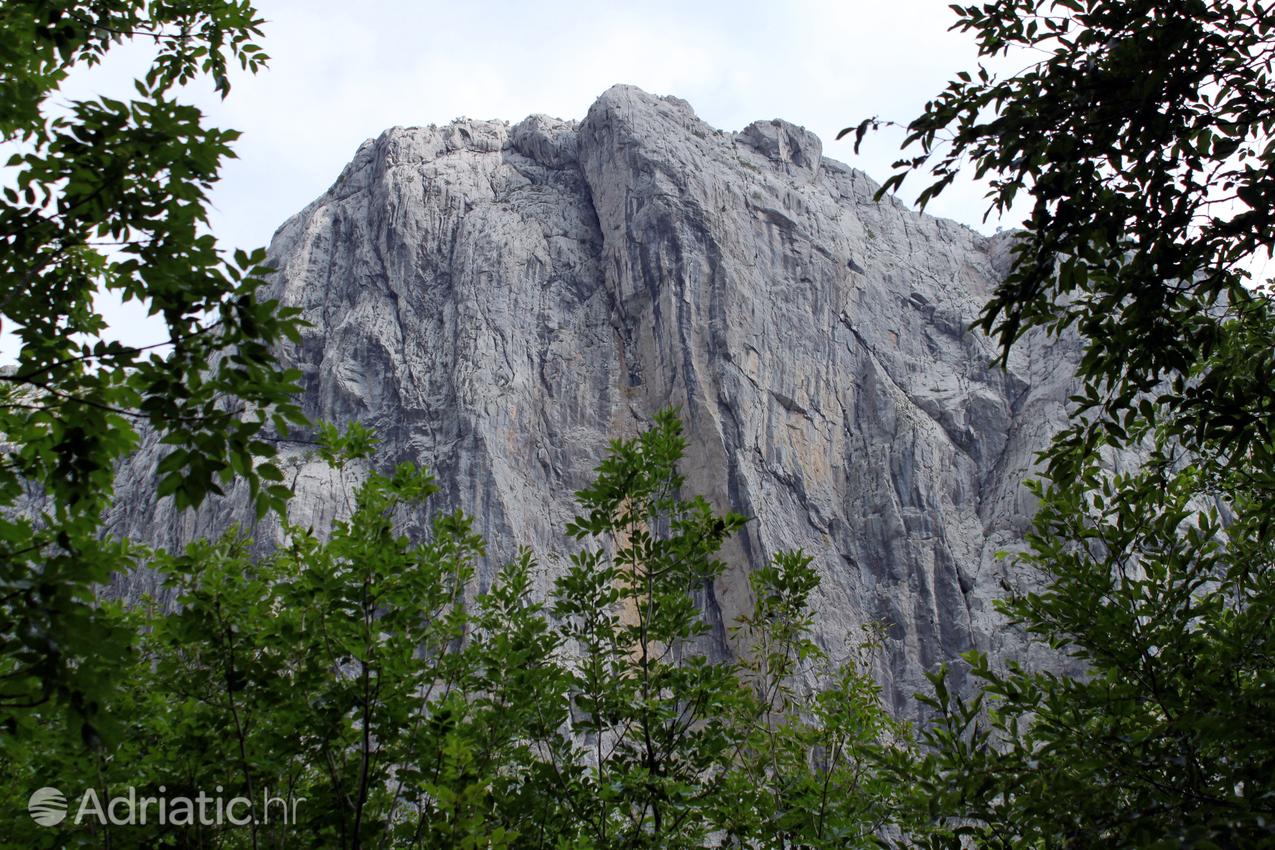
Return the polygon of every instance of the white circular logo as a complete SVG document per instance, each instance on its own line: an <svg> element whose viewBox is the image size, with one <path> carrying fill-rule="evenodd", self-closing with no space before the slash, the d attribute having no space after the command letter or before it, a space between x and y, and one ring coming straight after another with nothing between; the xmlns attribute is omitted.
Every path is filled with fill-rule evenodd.
<svg viewBox="0 0 1275 850"><path fill-rule="evenodd" d="M56 826L66 818L67 800L60 790L50 787L44 787L35 791L30 797L28 803L28 811L35 822L42 826Z"/></svg>

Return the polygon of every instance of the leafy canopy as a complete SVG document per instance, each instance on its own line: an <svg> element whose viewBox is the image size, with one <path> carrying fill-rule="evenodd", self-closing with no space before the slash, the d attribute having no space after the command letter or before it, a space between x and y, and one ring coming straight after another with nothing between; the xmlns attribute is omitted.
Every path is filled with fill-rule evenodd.
<svg viewBox="0 0 1275 850"><path fill-rule="evenodd" d="M535 562L524 550L479 589L477 565L485 546L464 514L441 513L418 538L398 531L404 518L423 509L436 489L429 475L409 465L367 475L346 517L319 531L289 525L285 545L261 559L239 533L156 558L181 600L179 612L108 609L140 633L140 651L109 717L122 729L100 748L85 747L55 712L39 711L24 720L20 735L0 739L0 804L16 812L39 785L59 786L77 804L88 784L105 800L135 786L138 797L197 793L248 797L259 819L263 794L297 803L295 820L213 825L151 822L105 829L91 820L48 828L18 816L0 848L68 845L373 848L668 848L874 848L876 829L893 820L900 791L876 766L903 731L890 720L859 652L833 662L811 639L808 599L818 580L802 553L781 553L752 576L755 609L736 626L752 650L747 661L714 660L706 651L708 623L696 599L724 566L714 555L741 518L714 512L702 498L683 495L677 467L684 447L678 420L668 411L638 437L613 444L568 531L579 547L545 606L531 599ZM340 470L372 451L368 433L355 426L343 434L325 428L321 453Z"/></svg>
<svg viewBox="0 0 1275 850"><path fill-rule="evenodd" d="M1027 631L1079 662L1081 675L995 667L977 652L966 657L982 690L971 700L950 691L941 670L927 699L939 718L925 733L928 754L895 766L902 781L910 782L918 827L907 841L933 847L1275 847L1275 680L1271 620L1275 607L1275 452L1275 315L1269 286L1250 280L1246 263L1275 244L1270 217L1275 186L1275 105L1269 76L1275 53L1275 12L1268 3L1223 1L997 0L982 5L954 6L958 28L975 34L983 56L1030 55L1033 64L1011 76L961 72L909 127L908 143L922 148L881 189L896 188L911 171L930 172L922 203L939 193L965 168L990 181L991 211L1005 211L1021 192L1033 203L1025 229L1015 237L1012 268L975 325L998 339L1004 356L1030 330L1073 337L1082 351L1070 423L1042 455L1044 478L1033 487L1041 503L1017 567L1034 574L1036 591L1010 597L1000 608Z"/></svg>
<svg viewBox="0 0 1275 850"><path fill-rule="evenodd" d="M0 372L0 712L34 705L56 696L89 717L127 638L112 632L91 603L90 587L133 563L127 544L99 538L99 520L112 495L115 463L134 449L144 427L169 448L159 467L159 494L172 496L179 507L196 505L237 477L247 484L260 511L282 508L288 495L266 434L301 420L296 373L277 370L271 346L296 336L296 316L263 296L264 251L224 256L207 230L207 195L237 133L205 126L199 109L181 101L179 87L206 77L226 95L233 65L255 73L266 59L255 42L261 23L250 3L224 0L173 3L132 0L35 0L0 5L0 133L8 153L0 213L0 325L18 340L17 364ZM151 66L129 101L100 98L64 103L59 88L74 68L97 65L113 46L134 40L154 47ZM141 348L114 342L94 299L103 290L142 304L167 327L167 338Z"/></svg>
<svg viewBox="0 0 1275 850"><path fill-rule="evenodd" d="M999 340L1003 354L1029 329L1040 327L1057 334L1073 327L1082 341L1083 407L1066 440L1083 454L1105 435L1122 442L1139 415L1129 408L1158 402L1179 440L1242 460L1253 452L1252 469L1266 474L1275 467L1270 451L1275 417L1270 291L1249 281L1251 260L1275 249L1275 98L1271 98L1275 19L1270 4L1251 0L998 0L981 5L953 5L958 29L973 34L984 57L1026 58L1030 66L1012 75L960 72L909 126L905 146L920 147L920 155L900 161L880 193L896 188L914 171L933 178L918 196L923 206L965 169L989 181L990 212L1004 213L1020 195L1030 196L1031 211L1014 248L1014 265L975 325ZM857 127L860 139L872 120Z"/></svg>

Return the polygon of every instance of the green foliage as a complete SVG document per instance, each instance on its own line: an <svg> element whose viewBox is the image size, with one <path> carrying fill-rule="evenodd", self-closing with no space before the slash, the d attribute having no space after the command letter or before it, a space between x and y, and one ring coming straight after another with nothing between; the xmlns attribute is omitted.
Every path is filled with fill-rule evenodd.
<svg viewBox="0 0 1275 850"><path fill-rule="evenodd" d="M260 512L283 509L288 495L267 434L303 420L295 399L298 373L277 369L271 346L297 336L295 314L262 297L265 251L222 253L206 228L207 193L237 134L205 126L199 110L178 100L179 86L207 76L224 96L233 64L255 73L266 59L255 42L261 23L250 4L233 0L146 4L135 0L41 0L0 6L0 54L6 70L0 85L0 132L9 151L0 214L0 323L20 344L17 366L0 374L0 714L12 727L13 711L57 697L89 721L128 639L110 632L110 619L91 607L91 586L134 563L127 545L99 538L99 520L111 497L116 463L136 447L140 427L151 429L168 449L159 466L159 494L172 496L178 507L194 506L235 480L245 482ZM105 98L65 103L58 90L72 68L96 65L115 44L132 39L154 46L152 65L128 102ZM142 304L167 326L168 338L141 349L114 342L93 298L104 290Z"/></svg>
<svg viewBox="0 0 1275 850"><path fill-rule="evenodd" d="M736 762L728 777L721 819L732 846L752 847L853 848L876 847L880 830L897 819L902 787L879 768L898 752L906 752L907 729L891 719L881 706L879 686L867 671L871 653L879 646L871 629L846 658L835 663L809 636L812 621L808 600L818 583L809 558L800 552L778 553L770 564L749 575L755 598L754 612L742 618L735 630L747 653L742 672L751 692L742 721L745 732ZM813 677L819 683L813 690L807 682Z"/></svg>
<svg viewBox="0 0 1275 850"><path fill-rule="evenodd" d="M870 846L874 829L892 818L897 794L878 777L875 764L896 728L883 711L876 684L852 661L837 666L818 688L809 684L827 658L809 638L808 597L818 583L807 556L784 552L751 576L757 607L735 629L748 640L743 661L717 660L697 597L726 569L715 553L745 519L737 514L717 515L701 497L684 498L677 466L686 445L675 413L665 410L639 438L614 443L594 485L578 494L581 512L567 528L569 535L594 544L576 554L553 594L553 611L564 639L569 732L543 744L559 796L553 818L556 846L579 848L676 848L718 846L761 848Z"/></svg>
<svg viewBox="0 0 1275 850"><path fill-rule="evenodd" d="M348 515L323 534L289 525L286 545L262 558L234 531L216 543L195 543L179 556L154 555L180 597L180 610L170 613L112 608L104 613L144 635L125 687L106 714L119 727L104 746L87 748L52 710L29 715L18 735L0 740L0 803L17 812L38 786L61 787L75 800L90 785L105 799L132 784L144 795L205 792L248 797L258 818L263 795L297 801L296 821L230 825L40 826L18 817L0 847L113 846L524 848L865 847L893 815L899 792L875 766L900 750L860 653L834 666L809 638L808 597L818 583L805 555L781 554L753 577L757 606L737 627L752 649L746 661L713 660L697 593L725 568L714 553L743 519L715 513L700 497L683 498L677 467L684 445L675 415L666 411L640 437L614 444L568 530L585 544L550 596L551 613L531 599L535 564L526 551L501 568L486 591L475 589L475 566L484 549L464 515L441 514L421 540L408 539L395 530L408 511L417 511L436 489L428 475L408 466L367 476ZM370 434L324 428L325 452L337 467L366 451ZM827 688L806 684L812 673L832 673Z"/></svg>
<svg viewBox="0 0 1275 850"><path fill-rule="evenodd" d="M136 787L145 794L224 790L224 796L249 798L254 822L246 826L110 826L110 846L217 845L234 847L501 846L502 828L482 832L498 793L515 778L511 736L542 689L534 674L553 644L537 608L524 600L532 564L526 556L503 568L495 587L471 604L466 598L483 545L463 515L437 516L426 541L412 541L393 530L405 511L420 507L437 488L428 474L402 465L388 475L372 473L362 485L349 518L335 522L322 542L311 530L288 525L287 544L265 558L254 557L250 543L233 531L218 542L195 542L179 557L154 553L152 565L166 575L181 607L171 614L111 611L125 625L145 629L123 696L111 704L110 720L121 728L105 748L85 749L58 727L34 721L6 744L14 811L25 807L25 794L46 783L69 791ZM55 830L20 821L5 847L77 840L95 846L104 840L101 826L68 822ZM350 460L367 441L366 432L355 428L331 438L335 459ZM296 802L296 821L266 820L265 796ZM499 701L513 696L521 703L512 711Z"/></svg>
<svg viewBox="0 0 1275 850"><path fill-rule="evenodd" d="M958 28L975 33L985 57L1029 49L1040 60L1008 78L962 72L910 126L909 142L923 148L882 189L897 187L909 171L928 169L935 180L921 195L922 203L941 191L964 166L991 181L992 209L1005 211L1020 193L1032 196L1032 216L1014 244L1014 266L976 325L997 337L1004 353L1031 328L1078 335L1083 351L1070 423L1041 457L1047 477L1034 488L1041 504L1018 567L1034 574L1036 591L1010 597L1002 610L1035 637L1072 657L1083 672L1073 676L994 666L979 654L966 658L982 691L971 701L948 691L945 670L933 676L936 724L925 733L928 755L893 762L899 780L913 783L914 843L936 847L1275 847L1275 747L1272 656L1275 384L1275 315L1268 287L1251 285L1243 262L1275 244L1270 220L1275 114L1269 79L1275 21L1268 4L1249 2L1111 2L1107 0L1000 0L979 6L955 6Z"/></svg>
<svg viewBox="0 0 1275 850"><path fill-rule="evenodd" d="M1014 267L986 306L977 326L997 338L1004 352L1030 328L1077 329L1085 346L1079 373L1085 384L1082 406L1050 463L1056 473L1104 440L1124 443L1136 419L1167 418L1178 440L1240 462L1255 453L1253 467L1271 487L1275 331L1269 294L1246 286L1245 260L1275 249L1271 210L1275 203L1275 102L1271 94L1270 44L1275 37L1275 19L1263 2L1216 0L1112 2L1108 0L999 0L980 6L955 6L958 29L974 34L985 57L1029 52L1038 62L1000 79L981 66L976 74L962 73L910 124L907 145L920 145L922 154L902 161L881 192L897 187L911 171L928 170L935 180L920 193L921 204L942 191L963 167L990 181L991 209L1003 213L1021 195L1031 195L1032 211L1014 249Z"/></svg>
<svg viewBox="0 0 1275 850"><path fill-rule="evenodd" d="M654 427L633 440L613 443L594 484L577 495L583 512L565 529L573 538L597 541L599 545L578 552L556 588L553 610L565 638L574 643L580 660L569 667L573 731L585 737L586 747L569 749L565 759L574 769L561 777L583 841L596 848L694 846L710 831L700 785L705 775L729 753L730 739L723 726L741 692L729 664L713 662L694 645L707 631L693 596L722 573L725 565L714 557L723 540L745 521L735 513L718 517L701 497L683 501L676 465L685 446L673 412L663 412Z"/></svg>
<svg viewBox="0 0 1275 850"><path fill-rule="evenodd" d="M1275 632L1270 625L1275 609L1275 544L1252 517L1224 524L1216 508L1197 509L1198 471L1155 469L1122 474L1102 473L1092 466L1088 492L1052 495L1044 500L1023 566L1040 570L1043 589L1008 600L1003 609L1037 636L1086 663L1087 676L1067 677L1012 667L1000 672L977 653L966 657L983 691L971 705L948 693L940 673L930 703L942 720L924 736L932 755L900 773L918 784L915 793L934 819L932 846L960 846L956 836L974 837L985 847L1258 847L1275 845L1275 739L1269 719L1275 715Z"/></svg>

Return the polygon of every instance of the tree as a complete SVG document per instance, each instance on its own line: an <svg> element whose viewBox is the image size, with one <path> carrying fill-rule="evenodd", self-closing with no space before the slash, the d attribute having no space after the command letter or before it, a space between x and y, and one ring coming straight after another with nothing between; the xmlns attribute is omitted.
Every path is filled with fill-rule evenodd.
<svg viewBox="0 0 1275 850"><path fill-rule="evenodd" d="M1269 79L1275 52L1275 9L1258 2L1063 0L996 0L981 6L955 6L958 28L974 33L984 56L1044 57L1012 76L961 72L909 127L908 144L921 147L881 189L897 188L910 172L928 170L933 180L919 195L924 204L965 169L990 180L991 211L1005 211L1020 193L1031 196L1032 212L1014 244L1014 265L976 323L1007 351L1028 331L1075 335L1083 349L1070 423L1045 452L1039 511L1018 566L1036 572L1038 590L1007 599L1002 609L1030 632L1085 664L1078 677L992 665L977 653L966 658L984 687L972 703L948 691L941 671L929 700L940 719L927 733L931 754L898 770L917 779L917 804L932 822L913 837L932 846L1046 847L1169 846L1230 847L1275 845L1275 671L1271 620L1275 607L1275 478L1275 317L1269 285L1250 281L1246 262L1275 244L1270 212L1275 193L1275 104Z"/></svg>
<svg viewBox="0 0 1275 850"><path fill-rule="evenodd" d="M170 448L160 464L159 496L172 495L179 507L196 505L238 476L250 490L260 510L281 509L287 496L266 431L299 422L297 373L277 370L271 346L296 336L296 316L264 297L264 251L224 256L206 229L207 194L237 133L206 127L198 109L179 100L179 86L207 77L224 97L233 64L255 73L267 58L254 42L262 24L248 1L218 0L176 3L133 0L33 0L0 6L0 54L6 70L0 85L0 132L9 151L0 215L0 324L20 342L16 365L0 373L0 710L11 727L12 713L56 697L88 720L129 642L92 603L92 586L135 563L125 542L100 539L98 522L112 495L115 464L136 446L140 429L150 429ZM128 103L104 97L64 104L56 96L72 69L97 65L113 46L130 40L154 46L153 62ZM94 298L105 290L141 303L164 321L169 336L152 346L130 347L111 340Z"/></svg>
<svg viewBox="0 0 1275 850"><path fill-rule="evenodd" d="M348 517L320 530L286 526L287 543L266 557L253 557L249 540L235 528L216 541L196 541L179 554L149 553L177 596L179 609L166 613L138 600L132 607L110 606L103 613L140 635L136 655L125 664L125 683L104 706L101 722L113 731L98 746L86 746L67 717L45 707L20 718L22 734L0 739L1 789L8 811L20 812L32 790L43 785L62 788L72 800L67 820L51 829L16 815L0 847L111 846L335 847L501 847L523 810L505 802L520 785L520 746L540 705L554 711L553 639L539 607L526 599L532 562L524 556L507 565L486 593L474 594L473 569L484 545L460 513L439 514L423 539L410 540L395 529L407 511L419 510L437 489L428 473L404 464L386 473L372 472L357 489ZM170 819L118 825L92 817L75 822L82 795L92 788L102 801L125 796L131 786L135 797L245 798L238 822ZM348 462L365 460L374 443L355 425L343 434L324 428L320 453L343 472Z"/></svg>
<svg viewBox="0 0 1275 850"><path fill-rule="evenodd" d="M932 755L900 772L916 783L917 800L937 817L929 836L932 846L960 846L960 836L975 836L986 847L1263 847L1275 845L1275 736L1268 721L1275 710L1274 541L1256 531L1263 518L1240 503L1238 519L1225 523L1218 507L1199 508L1199 470L1154 468L1116 475L1089 468L1087 491L1053 492L1044 499L1021 566L1039 571L1042 589L1008 601L1003 608L1029 631L1085 663L1086 675L1071 677L1017 667L998 671L980 654L967 656L983 692L973 703L949 693L937 673L935 695L926 698L940 719L924 736Z"/></svg>
<svg viewBox="0 0 1275 850"><path fill-rule="evenodd" d="M638 438L613 443L594 484L577 494L582 511L566 529L571 536L594 544L578 553L555 588L553 610L571 653L567 666L572 735L547 742L545 750L564 804L559 809L565 846L597 848L678 848L717 846L760 848L874 847L873 829L893 818L896 789L876 777L875 758L898 731L881 705L879 688L853 656L833 665L810 639L809 595L818 584L809 558L798 552L781 553L750 575L757 606L736 628L748 642L743 662L711 658L703 644L709 629L695 597L726 568L715 553L745 519L733 513L717 515L701 496L685 497L677 468L686 446L677 417L666 409ZM818 688L802 684L820 673Z"/></svg>
<svg viewBox="0 0 1275 850"><path fill-rule="evenodd" d="M571 769L562 776L581 827L577 840L594 847L695 846L710 831L709 808L699 794L702 777L725 759L732 744L725 727L743 694L728 662L713 663L692 643L706 634L706 626L692 594L719 576L725 565L714 557L723 540L745 522L739 514L716 515L702 498L684 500L676 467L684 448L677 421L667 411L655 426L634 441L615 442L593 485L579 494L582 512L566 530L574 537L599 543L576 554L559 584L553 611L581 660L571 665L571 707L586 750L565 739Z"/></svg>
<svg viewBox="0 0 1275 850"><path fill-rule="evenodd" d="M836 662L809 636L814 623L808 600L819 580L802 552L776 553L771 563L749 574L755 602L753 612L742 617L734 630L743 656L741 675L750 692L738 723L744 732L732 768L726 772L716 814L728 846L767 848L876 848L883 828L897 825L904 789L882 765L890 756L906 758L911 751L912 732L882 709L880 687L868 671L879 644L878 626L867 626L863 640L848 647L848 655ZM813 690L800 682L811 677L819 682Z"/></svg>
<svg viewBox="0 0 1275 850"><path fill-rule="evenodd" d="M242 815L262 816L262 796L298 802L294 821L244 824L158 823L119 826L69 819L51 829L17 817L0 847L152 846L467 848L835 848L875 846L874 831L894 818L900 792L876 766L902 730L890 721L861 656L833 663L810 641L808 597L818 583L806 556L784 552L753 575L756 608L738 627L755 652L744 662L708 658L700 641L708 628L695 596L723 568L713 555L740 519L680 493L681 426L668 411L638 438L614 443L569 530L581 547L545 606L528 598L535 563L525 551L503 567L485 591L474 587L474 563L484 546L463 514L441 514L417 540L395 530L407 511L419 511L435 489L429 475L408 465L366 475L346 518L318 531L288 526L286 543L267 558L254 558L242 534L192 544L180 556L155 553L181 600L178 612L112 607L106 613L142 633L138 654L104 718L123 727L101 747L85 747L66 717L45 708L23 718L23 735L0 738L0 803L15 812L40 785L61 788L72 800L72 814L90 785L103 800L134 795L247 797ZM367 433L354 426L342 435L324 428L321 453L340 468L371 449ZM820 688L802 684L814 671L831 674Z"/></svg>
<svg viewBox="0 0 1275 850"><path fill-rule="evenodd" d="M1072 428L1050 455L1055 465L1110 438L1123 443L1133 423L1166 421L1173 437L1207 453L1244 463L1270 488L1273 403L1269 286L1250 287L1246 261L1275 249L1271 210L1275 197L1275 112L1270 75L1275 52L1275 19L1268 3L1191 0L1118 2L1106 0L999 0L982 6L956 6L957 28L975 33L982 55L1047 55L1020 73L1000 79L981 66L975 74L962 71L910 126L905 145L920 145L921 155L900 161L880 193L899 187L911 172L926 170L936 179L919 194L922 206L965 169L990 180L990 212L1005 212L1020 194L1031 195L1031 213L1014 249L1015 262L975 326L996 337L1004 352L1032 327L1059 333L1075 327L1085 347L1078 376L1084 381L1084 400Z"/></svg>

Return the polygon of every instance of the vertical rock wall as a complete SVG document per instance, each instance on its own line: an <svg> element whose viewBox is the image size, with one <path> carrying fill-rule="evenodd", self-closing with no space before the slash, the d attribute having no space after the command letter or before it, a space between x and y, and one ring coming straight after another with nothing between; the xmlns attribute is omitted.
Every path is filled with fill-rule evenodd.
<svg viewBox="0 0 1275 850"><path fill-rule="evenodd" d="M1025 341L1002 372L989 341L967 330L1005 267L1007 242L871 197L877 186L863 174L824 157L817 137L783 121L759 122L734 135L704 125L685 102L618 85L601 96L580 124L533 116L516 125L462 120L445 127L394 129L364 144L331 189L279 230L271 247L278 296L313 323L286 360L304 370L307 409L316 419L363 421L382 437L381 464L409 460L431 466L444 488L438 504L470 511L490 543L493 564L525 543L541 556L543 593L562 564L562 527L610 438L632 434L660 406L680 405L692 445L685 466L690 486L723 507L756 517L727 554L733 569L704 600L711 615L723 623L750 604L744 572L778 549L800 547L813 556L823 581L816 597L819 639L835 654L870 620L888 624L880 677L901 709L932 666L974 646L999 654L1018 644L990 607L1007 575L993 553L1019 541L1033 507L1021 484L1032 459L1061 421L1074 351L1042 339ZM147 499L142 486L123 493L112 527L170 545L250 519L241 493L185 517ZM285 453L298 494L292 517L319 526L342 511L358 472L340 480L297 448ZM159 454L153 446L133 461L125 480L145 482Z"/></svg>

